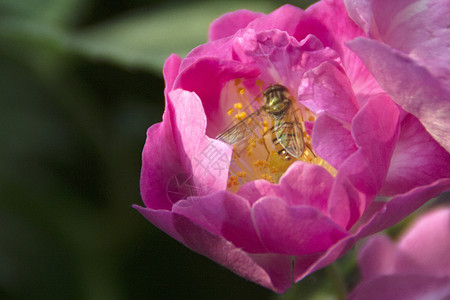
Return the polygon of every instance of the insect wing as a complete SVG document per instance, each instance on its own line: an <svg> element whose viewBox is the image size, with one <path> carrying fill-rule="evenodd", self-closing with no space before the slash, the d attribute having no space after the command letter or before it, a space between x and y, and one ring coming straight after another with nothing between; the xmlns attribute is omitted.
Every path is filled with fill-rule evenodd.
<svg viewBox="0 0 450 300"><path fill-rule="evenodd" d="M287 110L284 115L276 120L274 130L277 138L282 147L285 149L288 154L295 158L299 158L303 153L305 148L305 144L304 140L302 127L298 121L294 108L291 106Z"/></svg>
<svg viewBox="0 0 450 300"><path fill-rule="evenodd" d="M259 109L242 120L235 125L225 131L217 136L216 139L220 140L229 144L234 145L238 143L249 139L252 135L256 135L255 131L262 126L262 119L261 112L264 110Z"/></svg>

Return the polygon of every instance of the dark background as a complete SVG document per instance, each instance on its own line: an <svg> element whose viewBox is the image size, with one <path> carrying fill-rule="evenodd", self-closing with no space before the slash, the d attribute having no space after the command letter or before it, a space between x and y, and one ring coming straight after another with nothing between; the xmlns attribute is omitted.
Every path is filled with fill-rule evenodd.
<svg viewBox="0 0 450 300"><path fill-rule="evenodd" d="M196 45L206 42L208 24L222 13L243 7L268 13L282 3L274 0L244 2L238 1L185 2L138 0L122 1L90 0L1 0L0 5L0 294L1 299L278 299L277 295L236 275L186 248L154 227L132 208L131 204L141 204L139 189L140 157L147 127L160 121L164 109L162 67L165 58L173 52L183 56ZM306 7L311 0L291 3ZM315 275L304 282L312 286L316 279Z"/></svg>

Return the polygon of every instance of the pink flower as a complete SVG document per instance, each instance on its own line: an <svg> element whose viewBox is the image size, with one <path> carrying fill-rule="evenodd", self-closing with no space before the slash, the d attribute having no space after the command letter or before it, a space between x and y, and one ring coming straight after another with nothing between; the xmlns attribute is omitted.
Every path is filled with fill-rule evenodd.
<svg viewBox="0 0 450 300"><path fill-rule="evenodd" d="M363 277L363 281L355 289L347 300L366 299L370 300L383 299L413 300L426 299L441 300L450 298L450 207L436 209L419 218L407 232L403 234L398 242L394 243L385 235L374 236L364 245L359 254L359 262Z"/></svg>
<svg viewBox="0 0 450 300"><path fill-rule="evenodd" d="M384 90L389 93L393 100L405 110L418 118L432 136L445 148L450 152L450 56L449 52L450 42L450 2L443 0L399 0L395 1L375 0L345 0L351 18L364 30L366 37L360 37L349 42L348 46L357 54Z"/></svg>
<svg viewBox="0 0 450 300"><path fill-rule="evenodd" d="M321 1L305 11L287 4L268 15L242 10L224 15L211 24L209 42L196 48L182 60L176 54L169 57L164 66L166 106L162 122L149 128L143 154L141 193L145 207L134 207L156 226L188 247L254 282L281 293L312 272L329 264L342 255L359 239L395 224L431 198L450 188L450 156L424 129L415 117L400 109L379 86L353 52L344 46L344 42L365 34L348 16L342 1ZM289 140L289 136L280 141L271 127L275 118L260 110L262 93L274 83L287 88L301 128L305 150L299 158L287 154L282 143ZM251 135L232 146L215 137L237 124L256 125ZM254 122L237 123L251 113ZM289 124L297 124L292 118ZM247 127L239 126L241 132Z"/></svg>

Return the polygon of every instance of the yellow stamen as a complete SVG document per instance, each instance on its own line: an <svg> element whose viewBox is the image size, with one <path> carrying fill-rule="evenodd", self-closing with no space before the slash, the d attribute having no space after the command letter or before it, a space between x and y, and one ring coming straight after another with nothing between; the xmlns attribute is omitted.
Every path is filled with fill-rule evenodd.
<svg viewBox="0 0 450 300"><path fill-rule="evenodd" d="M234 104L234 108L240 109L244 108L243 107L242 103L239 102Z"/></svg>

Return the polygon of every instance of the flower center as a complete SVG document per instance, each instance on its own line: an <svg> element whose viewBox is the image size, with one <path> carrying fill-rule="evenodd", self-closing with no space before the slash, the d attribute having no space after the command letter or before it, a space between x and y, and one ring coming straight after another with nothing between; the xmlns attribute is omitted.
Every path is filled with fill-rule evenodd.
<svg viewBox="0 0 450 300"><path fill-rule="evenodd" d="M315 164L324 167L331 175L335 176L337 171L323 159L318 156L313 150L310 136L305 129L305 122L314 122L317 116L308 109L295 101L284 86L276 84L263 89L264 83L260 80L255 81L259 91L251 92L245 88L240 79L229 82L225 88L232 91L231 95L236 101L227 110L227 117L230 121L231 125L216 138L232 145L234 149L228 177L228 189L236 193L242 184L259 179L264 179L275 184L294 161L302 161Z"/></svg>

